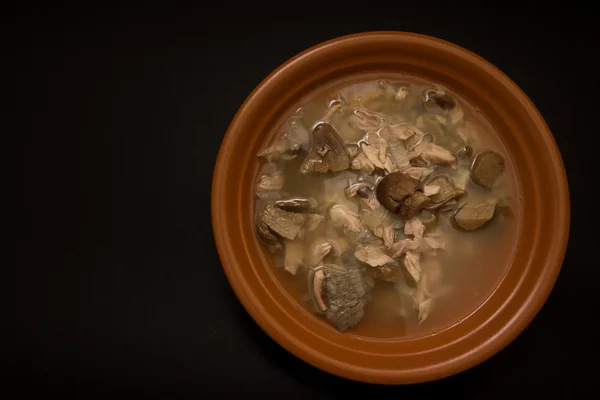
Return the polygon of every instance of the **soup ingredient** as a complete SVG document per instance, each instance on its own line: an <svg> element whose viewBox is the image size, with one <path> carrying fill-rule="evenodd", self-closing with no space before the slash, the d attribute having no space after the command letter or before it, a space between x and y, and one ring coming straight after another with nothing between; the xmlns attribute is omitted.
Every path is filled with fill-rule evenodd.
<svg viewBox="0 0 600 400"><path fill-rule="evenodd" d="M286 241L285 248L284 269L293 275L295 275L298 269L304 265L303 259L305 251L304 245L297 241Z"/></svg>
<svg viewBox="0 0 600 400"><path fill-rule="evenodd" d="M427 205L431 203L431 199L421 191L415 191L412 195L405 199L400 208L399 214L405 219L410 219L417 214Z"/></svg>
<svg viewBox="0 0 600 400"><path fill-rule="evenodd" d="M395 172L387 175L381 180L377 186L376 193L378 201L389 211L393 213L397 213L402 202L407 197L413 194L419 186L419 181L416 179L402 172Z"/></svg>
<svg viewBox="0 0 600 400"><path fill-rule="evenodd" d="M374 245L358 245L354 254L357 259L373 267L382 266L389 263L393 263L396 261L385 253L383 249L378 246Z"/></svg>
<svg viewBox="0 0 600 400"><path fill-rule="evenodd" d="M404 263L403 264L405 269L408 273L413 282L418 284L421 278L422 270L420 264L421 252L411 250L406 252L404 259Z"/></svg>
<svg viewBox="0 0 600 400"><path fill-rule="evenodd" d="M260 175L257 181L255 188L255 193L258 198L263 198L267 197L270 193L279 191L282 189L284 182L284 175L282 171L277 171L272 173L267 173Z"/></svg>
<svg viewBox="0 0 600 400"><path fill-rule="evenodd" d="M258 237L261 242L266 245L270 252L274 253L282 248L281 244L278 237L275 234L269 227L262 217L262 213L257 216L255 220L255 228Z"/></svg>
<svg viewBox="0 0 600 400"><path fill-rule="evenodd" d="M466 203L466 205L456 210L451 217L451 222L454 227L460 230L471 231L479 229L489 222L494 216L496 208L496 203L489 201L482 201L472 204Z"/></svg>
<svg viewBox="0 0 600 400"><path fill-rule="evenodd" d="M428 89L423 92L422 96L425 106L428 110L433 112L446 111L450 111L456 106L456 102L454 98L440 90L434 89Z"/></svg>
<svg viewBox="0 0 600 400"><path fill-rule="evenodd" d="M271 203L265 206L262 212L258 217L273 231L284 238L290 240L296 239L300 234L307 218L307 214L285 211Z"/></svg>
<svg viewBox="0 0 600 400"><path fill-rule="evenodd" d="M275 206L287 211L296 212L301 212L316 208L317 206L317 202L314 198L304 197L289 197L285 198L281 198L274 201Z"/></svg>
<svg viewBox="0 0 600 400"><path fill-rule="evenodd" d="M293 159L297 156L302 144L297 141L290 139L287 134L283 134L278 136L274 143L269 147L259 152L256 156L265 158L269 162L279 161L279 159L284 160L289 160Z"/></svg>
<svg viewBox="0 0 600 400"><path fill-rule="evenodd" d="M489 150L480 153L475 156L470 171L470 176L473 182L489 190L492 189L503 172L505 167L505 160L501 155L493 151Z"/></svg>
<svg viewBox="0 0 600 400"><path fill-rule="evenodd" d="M354 327L363 318L364 308L368 301L367 293L369 288L367 285L360 269L352 266L345 267L333 264L324 264L310 271L308 280L309 292L320 312L324 314L326 319L342 332Z"/></svg>
<svg viewBox="0 0 600 400"><path fill-rule="evenodd" d="M399 283L403 279L403 275L401 270L399 266L395 264L388 264L370 269L369 271L373 271L372 273L374 278L380 280L387 282L395 283Z"/></svg>
<svg viewBox="0 0 600 400"><path fill-rule="evenodd" d="M494 254L496 242L517 236L503 231L512 227L510 220L518 219L510 190L510 178L502 179L505 158L494 150L481 150L492 143L485 140L484 129L468 104L441 88L379 80L371 93L367 88L376 82L356 85L305 104L284 122L272 145L258 154L266 161L255 184L256 204L255 232L260 242L276 255L276 266L283 266L281 273L301 279L318 316L340 331L352 330L369 313L363 322L367 331L376 332L416 330L434 314L433 326L446 318L452 320L455 308L466 298L476 298L481 288L478 283L483 277L477 251L490 255L490 265L502 258ZM447 281L462 286L455 303L438 302L439 298L449 292ZM503 223L488 224L494 218ZM492 189L495 196L485 198Z"/></svg>
<svg viewBox="0 0 600 400"><path fill-rule="evenodd" d="M432 210L439 208L451 200L452 200L465 194L465 192L455 187L447 176L443 175L439 175L432 178L427 182L426 186L429 186L429 191L436 191L438 192L430 196L431 202L425 208ZM436 186L440 189L435 189Z"/></svg>
<svg viewBox="0 0 600 400"><path fill-rule="evenodd" d="M314 172L319 173L336 172L350 168L350 162L349 157L338 134L330 123L322 122L314 126L309 152L300 169L302 173L307 173Z"/></svg>
<svg viewBox="0 0 600 400"><path fill-rule="evenodd" d="M344 228L356 233L360 232L362 229L362 225L360 222L359 217L357 213L342 205L337 204L330 208L329 214L330 220L339 226L343 226Z"/></svg>
<svg viewBox="0 0 600 400"><path fill-rule="evenodd" d="M429 164L449 164L454 163L456 159L451 152L442 147L435 144L431 142L422 142L417 145L410 151L408 156L411 160L418 157L425 162Z"/></svg>
<svg viewBox="0 0 600 400"><path fill-rule="evenodd" d="M471 157L473 153L473 149L471 146L467 145L466 146L459 150L458 149L457 156L457 157L462 158L469 158Z"/></svg>

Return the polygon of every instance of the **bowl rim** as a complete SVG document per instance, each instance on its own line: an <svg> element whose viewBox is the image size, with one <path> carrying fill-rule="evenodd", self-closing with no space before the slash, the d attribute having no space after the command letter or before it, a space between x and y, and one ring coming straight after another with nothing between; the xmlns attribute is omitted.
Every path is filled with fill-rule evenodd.
<svg viewBox="0 0 600 400"><path fill-rule="evenodd" d="M507 76L492 64L476 54L455 44L430 36L408 32L390 31L373 31L342 36L318 44L302 52L283 63L264 79L247 97L230 123L219 150L213 175L211 199L211 211L216 247L225 273L236 295L248 313L269 336L295 356L316 367L338 376L363 382L388 384L417 383L439 379L464 371L488 359L512 342L530 323L542 307L553 288L563 263L568 242L570 223L570 203L567 177L560 152L552 134L540 113L525 93ZM340 363L320 357L318 353L296 338L281 330L269 310L263 307L236 271L241 267L233 254L224 217L225 211L220 200L224 193L222 181L226 178L226 164L231 162L231 145L235 138L232 129L239 124L244 110L252 103L259 92L269 85L277 77L283 74L297 64L313 57L316 53L345 46L359 46L364 38L373 43L379 40L411 41L441 48L482 70L491 76L517 99L526 110L548 150L547 156L555 167L554 176L558 197L555 243L558 247L552 257L545 261L545 277L539 279L526 303L520 305L508 323L497 329L491 337L468 353L439 365L434 365L416 370L386 371L385 375L375 368L364 368L358 365Z"/></svg>

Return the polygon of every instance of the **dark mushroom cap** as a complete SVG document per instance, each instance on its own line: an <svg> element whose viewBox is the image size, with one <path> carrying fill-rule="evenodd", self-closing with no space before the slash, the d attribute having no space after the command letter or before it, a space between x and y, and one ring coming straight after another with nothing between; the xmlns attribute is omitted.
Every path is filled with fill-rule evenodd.
<svg viewBox="0 0 600 400"><path fill-rule="evenodd" d="M377 185L376 194L378 201L389 211L393 213L397 213L404 199L413 194L418 189L420 182L408 175L401 172L393 172L384 177Z"/></svg>

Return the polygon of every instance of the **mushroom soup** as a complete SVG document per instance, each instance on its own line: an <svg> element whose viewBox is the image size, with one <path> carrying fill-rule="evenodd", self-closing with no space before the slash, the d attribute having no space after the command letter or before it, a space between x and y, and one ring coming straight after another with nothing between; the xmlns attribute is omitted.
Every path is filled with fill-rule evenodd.
<svg viewBox="0 0 600 400"><path fill-rule="evenodd" d="M377 338L415 337L435 333L461 320L477 309L499 284L510 263L519 233L520 205L516 175L508 152L500 139L477 109L447 89L415 78L400 81L374 80L344 85L318 93L307 101L284 122L270 145L257 154L263 163L255 185L256 206L254 231L266 251L275 254L274 274L287 293L325 323L342 332Z"/></svg>

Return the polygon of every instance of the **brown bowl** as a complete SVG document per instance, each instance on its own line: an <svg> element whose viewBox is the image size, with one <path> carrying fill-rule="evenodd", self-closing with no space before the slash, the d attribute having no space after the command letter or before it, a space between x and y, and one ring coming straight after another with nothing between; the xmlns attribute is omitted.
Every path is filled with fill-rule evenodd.
<svg viewBox="0 0 600 400"><path fill-rule="evenodd" d="M376 32L351 35L326 42L301 53L275 70L250 94L231 123L221 146L214 173L212 191L212 219L217 248L226 274L241 303L255 320L275 341L300 358L321 369L339 376L366 382L393 384L414 383L437 379L468 369L497 353L516 337L531 321L547 299L561 268L568 239L570 210L567 180L560 154L551 133L537 109L516 84L494 66L467 50L441 40L421 35L396 32ZM522 202L521 230L512 263L498 288L477 310L456 324L433 335L400 341L383 341L339 333L325 326L288 296L274 277L271 264L255 238L253 230L253 184L260 166L255 154L272 138L274 132L290 112L311 92L340 78L374 72L383 74L401 72L422 77L441 84L459 93L472 104L476 104L502 138L513 158Z"/></svg>

